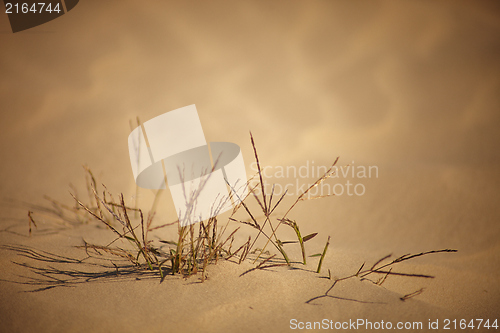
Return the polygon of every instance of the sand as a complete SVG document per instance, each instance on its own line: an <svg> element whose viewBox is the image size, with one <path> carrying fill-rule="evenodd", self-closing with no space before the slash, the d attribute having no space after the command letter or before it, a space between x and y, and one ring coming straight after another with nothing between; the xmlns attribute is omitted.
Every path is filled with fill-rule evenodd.
<svg viewBox="0 0 500 333"><path fill-rule="evenodd" d="M499 168L500 8L496 1L410 2L405 1L339 2L258 1L252 2L161 2L81 1L69 14L36 28L12 34L6 15L0 15L1 184L2 210L0 221L0 332L285 332L308 322L348 323L363 319L376 325L421 322L425 332L437 320L441 332L446 322L475 319L498 320L500 305L500 247ZM315 177L280 177L277 168L329 165L340 155L339 165L377 167L379 177L341 177L328 180L328 185L363 184L364 195L341 195L302 202L290 214L305 234L319 232L306 246L309 254L321 252L328 236L331 242L320 274L315 273L318 258L309 258L308 266L300 265L300 248L288 244L294 265L247 272L256 264L223 260L208 268L208 279L201 284L200 275L188 277L168 276L162 283L157 275L144 273L100 275L92 261L53 263L23 256L21 250L29 249L75 259L84 259L83 241L105 244L114 236L96 223L68 224L42 210L51 204L42 198L45 194L71 206L70 183L83 197L86 192L82 166L87 164L112 193L121 193L133 205L136 191L126 146L130 120L138 116L144 121L171 110L192 104L197 106L207 140L234 142L241 147L249 177L252 173L253 152L248 132L253 131L262 166L268 166L269 181L282 185L313 182ZM399 264L394 271L432 275L433 279L391 276L380 286L357 278L339 282L325 298L310 300L325 293L336 279L355 273L364 261L368 266L387 254L399 255L450 248L459 252L427 255ZM36 291L50 284L35 285L33 271L16 263L57 270L75 279L54 288ZM171 197L163 195L155 224L173 221ZM149 190L142 190L138 204L148 210L153 197ZM255 235L255 230L243 224L238 232L237 242ZM172 238L175 228L155 233L155 241ZM28 236L28 210L32 211L38 226ZM423 288L421 295L402 301L401 297ZM280 227L284 239L294 237L290 229ZM278 214L293 200L288 197Z"/></svg>

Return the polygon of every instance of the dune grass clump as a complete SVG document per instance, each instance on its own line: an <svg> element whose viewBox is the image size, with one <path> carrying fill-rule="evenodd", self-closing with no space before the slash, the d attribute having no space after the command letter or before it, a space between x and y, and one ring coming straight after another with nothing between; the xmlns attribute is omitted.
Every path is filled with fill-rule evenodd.
<svg viewBox="0 0 500 333"><path fill-rule="evenodd" d="M222 235L226 228L220 231L217 225L217 218L213 217L196 225L180 226L177 221L153 227L154 211L149 212L145 218L142 209L126 206L123 194L119 194L119 199L115 201L112 194L105 187L100 196L97 191L95 179L88 167L86 171L90 180L89 185L94 205L85 204L73 194L72 195L77 204L94 219L100 222L115 234L116 238L105 246L86 243L83 247L86 251L93 250L98 253L102 251L112 255L127 259L137 266L146 268L150 270L157 270L163 279L166 271L174 274L178 273L187 276L201 272L204 281L206 266L229 253L231 246L225 250L226 245L232 238L237 229L222 240ZM178 226L177 240L160 240L160 242L169 245L168 252L153 245L153 241L149 239L149 234L155 230L174 225ZM128 249L113 245L120 240L124 241L130 245ZM138 218L134 217L132 213L137 213Z"/></svg>
<svg viewBox="0 0 500 333"><path fill-rule="evenodd" d="M272 215L285 197L286 191L276 201L273 190L268 197L264 190L265 186L260 167L260 163L253 137L251 135L251 141L257 163L259 182L250 189L248 194L233 210L224 226L219 226L217 216L196 224L182 227L178 221L157 226L152 225L159 192L156 193L155 201L151 210L146 217L140 208L127 206L122 193L116 200L103 184L102 191L97 189L97 181L89 168L85 168L90 204L85 204L75 194L71 194L77 205L76 209L65 207L79 214L81 209L88 214L87 224L90 220L96 220L104 225L115 234L116 238L107 245L100 245L85 243L83 247L89 253L90 249L97 253L102 252L130 260L134 265L157 271L162 279L168 273L190 276L201 272L201 281L205 280L207 266L221 259L237 258L238 264L245 260L250 253L258 254L252 261L257 264L256 269L270 268L268 261L276 259L276 255L261 259L269 243L275 247L283 258L281 263L273 263L271 267L289 265L293 264L284 248L288 244L299 243L302 255L302 264L306 264L306 252L304 243L314 238L318 233L302 236L297 222L286 218L299 201L303 201L310 190L332 175L337 160L325 174L301 194L282 216L276 219L277 225L272 222ZM177 225L177 240L159 240L159 242L168 246L167 250L153 244L148 235L157 229ZM248 240L233 250L236 232L241 229L239 227L229 232L228 228L230 221L249 226L257 230L257 236L248 236ZM283 241L278 238L277 231L282 224L287 225L293 229L297 237L297 241ZM255 200L261 211L253 212L247 203L250 197ZM263 248L256 248L256 242L262 234L267 241ZM248 220L236 219L235 215L240 210L245 210ZM329 239L319 261L317 272L319 273L329 243ZM114 245L119 241L124 241L130 245L126 248ZM259 221L256 214L263 215L264 221ZM34 221L30 215L30 227ZM260 195L256 194L259 189Z"/></svg>
<svg viewBox="0 0 500 333"><path fill-rule="evenodd" d="M114 258L123 259L131 263L119 267L109 259L118 273L128 275L132 272L142 272L146 275L157 274L162 281L169 274L188 277L200 274L202 283L207 277L207 267L221 260L228 260L240 264L244 261L251 261L255 266L240 275L245 275L255 270L266 269L279 266L307 265L307 258L318 258L315 273L320 274L332 238L328 236L322 252L307 256L306 243L317 237L317 231L303 236L298 222L289 217L290 213L300 202L329 196L311 196L310 191L337 173L338 156L328 170L310 186L295 198L291 205L283 210L283 214L277 214L277 208L283 206L286 190L280 197L275 196L274 185L269 196L265 191L265 183L254 139L250 132L251 143L258 171L247 184L249 190L246 198L240 198L224 224L220 224L217 216L192 225L182 227L178 221L159 225L153 223L161 191L157 191L151 208L146 215L138 206L137 191L136 196L135 207L128 206L122 193L116 199L104 185L99 186L91 170L85 166L87 189L89 199L87 204L80 198L76 189L72 187L75 206L67 206L46 196L53 208L44 211L53 214L65 222L70 224L99 222L114 234L115 238L105 245L91 244L85 241L83 246L89 258L106 254ZM323 298L340 298L329 293L339 282L354 278L370 281L379 286L383 284L390 275L424 278L433 278L433 276L398 272L392 270L396 264L418 257L435 253L456 252L456 250L446 249L412 254L406 254L388 262L390 255L380 259L368 269L362 264L357 273L341 278L334 278L333 284L324 294L311 299L307 303ZM178 228L173 240L160 239L155 242L149 237L158 230L170 227ZM278 230L284 224L293 230L297 240L283 240L279 237ZM242 244L236 244L236 233L242 233L246 224L256 231L254 237L250 234ZM291 259L287 251L290 246L300 246L301 261ZM33 226L37 227L31 209L28 213L29 221L29 233L31 236ZM64 273L47 272L41 268L31 267L37 274L47 275ZM403 301L422 293L422 289L400 297ZM257 248L257 242L261 236L265 238L263 248ZM50 283L50 289L55 282L58 287L63 281L59 277ZM266 249L270 243L278 252L273 254ZM329 268L327 279L333 279ZM251 208L251 199L258 208ZM256 184L250 185L251 181L257 177ZM28 257L38 258L40 256L31 256L32 249ZM86 259L74 261L81 263ZM69 211L74 216L67 216ZM370 279L378 275L378 279Z"/></svg>

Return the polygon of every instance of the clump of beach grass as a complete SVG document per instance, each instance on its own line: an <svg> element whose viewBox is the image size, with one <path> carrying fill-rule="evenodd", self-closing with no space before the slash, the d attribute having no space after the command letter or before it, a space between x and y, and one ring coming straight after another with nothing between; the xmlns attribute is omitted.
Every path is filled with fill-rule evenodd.
<svg viewBox="0 0 500 333"><path fill-rule="evenodd" d="M246 260L250 253L258 254L252 260L257 270L277 266L290 266L292 262L284 247L295 243L300 246L302 257L302 264L306 265L306 249L305 244L319 234L315 233L302 236L298 223L286 217L300 201L309 200L307 195L309 191L333 174L332 170L338 159L326 173L298 197L282 216L273 218L277 209L283 202L286 192L276 199L273 191L268 197L264 190L264 181L254 139L250 133L251 142L258 168L258 183L252 187L245 198L241 198L223 225L218 222L218 215L193 225L181 226L178 220L160 225L154 225L155 210L158 204L161 191L156 191L152 206L147 214L135 202L135 206L126 203L123 194L119 194L116 199L103 183L100 186L90 167L84 166L88 200L83 200L73 185L71 194L76 206L69 206L51 198L46 197L53 207L51 212L58 217L73 224L99 222L114 234L115 238L107 244L91 244L85 241L82 246L89 255L90 251L98 255L104 253L128 260L136 267L158 272L159 276L163 279L166 273L189 276L201 273L201 281L205 280L207 267L221 259L229 260L235 257L238 264ZM177 227L177 237L172 240L159 240L160 245L154 243L150 238L151 233L167 227ZM243 244L235 245L235 235L245 225L249 225L258 232L255 236L250 235ZM290 226L297 236L297 241L281 241L276 231L283 224ZM269 243L273 245L281 256L284 262L269 264L270 260L277 260L276 255L263 256ZM37 226L31 209L28 214L29 220L29 234L32 234L32 226ZM254 199L261 211L252 211L247 201ZM262 236L267 240L263 248L257 248L257 240ZM325 256L330 237L320 259L317 272L320 272L321 264ZM235 218L239 211L243 211L249 218L248 220ZM230 226L230 222L236 222L241 225L235 228ZM68 217L68 212L74 215Z"/></svg>
<svg viewBox="0 0 500 333"><path fill-rule="evenodd" d="M123 194L115 201L112 194L104 187L101 195L96 188L96 183L91 171L87 167L86 171L90 180L89 185L94 205L90 206L84 203L72 194L74 201L94 219L100 222L115 234L116 238L105 246L86 243L82 246L86 251L93 250L97 252L103 251L109 254L129 259L136 266L158 271L163 279L166 270L172 274L178 273L187 276L202 272L202 282L206 277L205 270L210 263L215 262L225 254L230 253L230 247L225 249L226 244L231 240L231 244L237 229L224 238L222 236L226 228L219 229L217 217L213 217L196 225L182 226L176 221L153 227L154 212L150 211L146 217L141 209L126 205ZM167 251L162 250L149 239L149 233L170 226L177 226L177 240L160 240L160 242L169 246ZM131 245L126 249L112 245L119 240L125 241ZM134 218L132 212L138 212L138 219Z"/></svg>
<svg viewBox="0 0 500 333"><path fill-rule="evenodd" d="M152 206L146 215L138 205L138 187L136 191L136 200L134 208L126 203L123 194L118 195L117 201L103 183L100 187L90 168L84 166L89 200L85 204L74 187L72 195L75 203L74 207L67 206L53 199L47 197L53 207L53 211L60 217L74 222L89 223L96 221L102 224L115 235L114 239L106 245L91 244L84 241L83 247L89 256L90 251L98 255L104 253L127 260L140 270L157 272L162 281L169 274L187 277L200 274L200 281L205 281L207 274L207 267L221 260L235 260L239 264L247 260L250 254L257 254L250 260L255 266L241 275L260 269L297 264L307 265L307 258L319 258L314 273L320 274L332 238L328 236L322 252L307 256L306 243L317 237L317 231L303 236L298 222L289 217L293 209L302 201L324 198L329 196L311 196L310 191L337 173L338 156L329 169L310 186L296 197L292 204L283 210L283 214L277 214L277 208L283 204L287 191L276 198L273 185L270 195L265 193L265 182L254 138L250 132L250 139L258 171L247 184L249 190L246 197L239 199L225 223L221 224L216 216L204 221L182 227L178 220L160 225L154 225L155 212L162 191L156 191ZM307 302L326 297L335 297L329 294L338 282L353 278L371 281L377 285L382 285L390 275L396 275L410 277L433 278L427 275L396 272L392 270L393 266L401 262L433 253L456 252L456 250L447 249L405 255L388 262L389 256L383 257L368 269L364 269L364 262L356 273L342 278L335 278L331 287L322 295ZM173 240L159 239L160 246L150 239L150 234L167 227L177 227L177 237ZM256 236L251 235L241 244L236 245L236 235L247 225L256 230ZM283 225L288 225L293 231L298 240L281 240L277 230ZM292 245L300 246L301 262L293 261L285 249ZM29 233L32 234L32 225L37 227L31 209L28 214L29 218ZM400 297L405 300L418 295L422 290ZM265 242L262 248L257 248L257 241L262 236ZM266 248L271 244L279 254L271 254ZM248 200L253 200L259 209L253 210ZM250 181L257 176L257 183L250 187ZM74 218L67 218L67 211L74 213ZM381 275L376 281L370 280L373 275ZM237 217L240 211L248 218ZM327 279L332 279L330 268ZM238 222L235 229L231 222ZM112 262L118 271L118 267Z"/></svg>

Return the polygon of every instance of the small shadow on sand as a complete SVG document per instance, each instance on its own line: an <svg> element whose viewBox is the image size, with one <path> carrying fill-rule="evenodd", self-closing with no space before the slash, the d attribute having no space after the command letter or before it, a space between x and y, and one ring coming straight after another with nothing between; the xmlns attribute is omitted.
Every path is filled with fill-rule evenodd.
<svg viewBox="0 0 500 333"><path fill-rule="evenodd" d="M78 259L62 256L45 251L35 249L25 246L16 246L2 245L0 248L14 252L21 257L29 259L32 263L12 261L14 264L26 268L31 273L24 275L18 275L18 279L0 279L1 281L30 286L34 288L24 292L38 292L60 287L74 287L82 283L127 281L153 279L159 279L159 275L157 271L151 271L145 266L138 266L123 262L112 261L108 258L99 258L91 256L82 259ZM163 272L165 276L171 272L167 269L163 267ZM35 265L36 262L45 264L44 267Z"/></svg>

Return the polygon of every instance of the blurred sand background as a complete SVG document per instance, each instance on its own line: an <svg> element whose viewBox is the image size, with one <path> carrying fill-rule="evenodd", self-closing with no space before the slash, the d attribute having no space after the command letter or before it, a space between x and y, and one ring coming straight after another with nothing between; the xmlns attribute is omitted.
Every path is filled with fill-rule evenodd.
<svg viewBox="0 0 500 333"><path fill-rule="evenodd" d="M308 160L326 166L340 155L340 164L379 166L379 178L362 180L366 187L365 196L341 196L304 203L293 215L305 232L321 233L311 251L320 250L329 234L333 240L324 265L339 277L355 272L363 261L376 261L380 256L455 247L460 252L421 258L405 266L407 270L436 275L434 280L391 278L382 288L360 281L348 281L338 295L385 303L380 305L326 298L310 305L303 302L324 292L332 282L306 271L280 269L254 272L238 277L249 265L220 264L211 268L210 279L201 285L180 279L159 283L155 280L92 283L28 294L29 286L0 281L0 331L198 331L288 331L291 317L304 321L368 318L376 321L403 320L498 318L500 306L500 173L500 2L490 1L82 1L71 11L57 20L13 35L6 14L0 15L1 198L42 204L44 193L70 204L69 182L84 192L82 165L87 163L111 191L132 197L136 192L127 149L129 120L138 116L144 121L171 110L195 103L208 141L236 142L242 149L249 176L253 155L248 133L252 130L263 165L304 165ZM0 245L22 244L55 253L78 256L82 237L99 239L99 233L91 226L63 230L57 234L35 233L28 239L26 211L5 202L2 207ZM27 272L10 261L23 261L14 252L0 249L0 279L14 281ZM424 294L402 303L398 297L425 286Z"/></svg>

